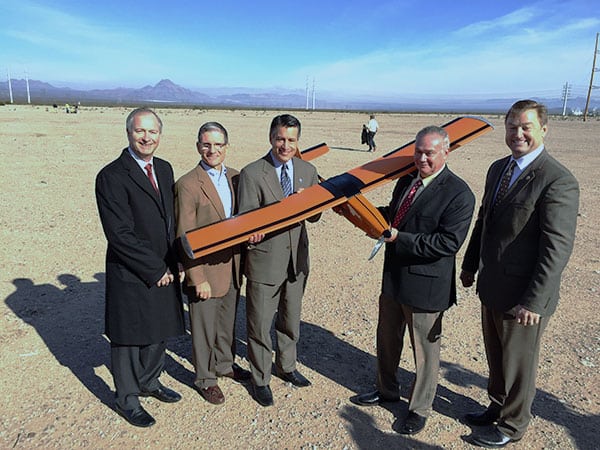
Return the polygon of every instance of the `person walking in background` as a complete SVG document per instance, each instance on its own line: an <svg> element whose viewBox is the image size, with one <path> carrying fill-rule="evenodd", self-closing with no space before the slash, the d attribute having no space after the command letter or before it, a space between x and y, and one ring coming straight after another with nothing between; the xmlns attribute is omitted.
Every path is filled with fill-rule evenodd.
<svg viewBox="0 0 600 450"><path fill-rule="evenodd" d="M416 175L407 175L397 182L389 206L380 210L391 222L391 237L386 239L386 244L377 331L377 390L356 396L352 401L362 406L371 406L400 400L397 373L403 347L404 334L408 328L415 364L415 378L409 399L408 414L398 432L409 435L418 433L424 428L435 397L439 368L443 313L456 302L456 254L466 238L474 210L475 197L465 182L452 172L446 165L449 149L449 136L443 128L430 126L423 129L416 135L414 161L418 170Z"/></svg>
<svg viewBox="0 0 600 450"><path fill-rule="evenodd" d="M378 131L379 127L378 123L373 114L371 114L370 119L367 126L368 130L367 135L367 143L369 147L369 152L373 152L376 151L376 145L374 139L375 136Z"/></svg>
<svg viewBox="0 0 600 450"><path fill-rule="evenodd" d="M253 385L253 396L261 406L273 405L273 396L269 385L272 367L272 345L270 331L274 316L277 345L275 362L277 374L284 380L298 387L305 387L311 384L296 368L297 344L299 339L301 306L309 270L308 237L304 221L285 229L252 238L246 252L244 273L247 279L246 294L248 346ZM317 171L313 165L294 156L298 150L301 126L297 118L288 114L275 116L271 123L269 135L271 149L265 156L243 168L241 172L238 193L240 214L281 200L291 194L318 183ZM308 220L315 221L321 216L317 216Z"/></svg>
<svg viewBox="0 0 600 450"><path fill-rule="evenodd" d="M472 286L478 271L477 291L482 304L482 330L489 370L489 376L487 388L490 404L483 412L467 414L466 421L471 425L488 427L473 437L474 444L484 447L499 448L522 438L531 420L531 408L536 390L535 385L541 338L550 318L558 304L561 275L571 254L574 242L579 199L578 182L570 172L549 154L544 144L544 138L548 130L548 120L545 106L532 100L521 100L512 105L505 118L505 141L512 154L494 162L487 173L483 198L476 223L462 264L461 281L465 287Z"/></svg>
<svg viewBox="0 0 600 450"><path fill-rule="evenodd" d="M217 377L227 377L239 382L250 379L250 372L235 364L235 322L242 278L239 246L234 246L192 261L182 253L186 276L184 291L188 297L192 340L192 353L196 376L194 385L202 397L211 404L221 404L226 400L217 382ZM175 186L175 209L177 224L177 236L194 229L231 217L236 211L236 191L240 173L233 168L224 166L228 144L228 133L222 125L216 122L207 122L200 127L196 147L202 159L197 166L178 180Z"/></svg>
<svg viewBox="0 0 600 450"><path fill-rule="evenodd" d="M138 397L152 396L163 402L177 402L182 398L179 394L161 384L159 378L164 366L166 337L184 334L183 313L177 257L173 244L175 239L173 201L174 176L172 166L166 161L153 156L160 143L163 123L155 112L146 108L139 108L131 112L125 121L129 144L117 159L102 169L96 177L96 197L100 218L108 244L106 256L106 303L105 332L111 342L111 367L116 393L115 410L134 426L147 427L156 421L140 404Z"/></svg>

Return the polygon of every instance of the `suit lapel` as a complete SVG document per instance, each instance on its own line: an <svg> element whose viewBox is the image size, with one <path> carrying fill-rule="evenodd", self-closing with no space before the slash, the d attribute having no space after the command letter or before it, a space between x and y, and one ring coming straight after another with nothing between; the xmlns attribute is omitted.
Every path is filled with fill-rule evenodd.
<svg viewBox="0 0 600 450"><path fill-rule="evenodd" d="M389 206L391 206L390 210L392 214L391 215L391 221L395 217L405 195L407 190L416 177L411 175L406 177L402 178L400 182L404 184L402 185L404 186L398 185L397 189L401 191L395 198L394 202Z"/></svg>
<svg viewBox="0 0 600 450"><path fill-rule="evenodd" d="M152 199L159 209L164 218L165 213L161 198L159 196L154 189L147 176L132 157L127 149L124 149L120 159L128 172L130 177L134 182L143 191ZM160 168L154 165L154 173L158 180L159 189L162 196L162 189L169 189L167 180L162 181L161 171Z"/></svg>
<svg viewBox="0 0 600 450"><path fill-rule="evenodd" d="M265 181L267 185L276 199L279 200L283 199L283 191L279 180L271 157L269 152L263 159L263 172Z"/></svg>
<svg viewBox="0 0 600 450"><path fill-rule="evenodd" d="M217 191L207 172L199 165L195 168L198 178L200 188L204 194L209 200L213 206L221 220L225 220L225 211ZM231 181L229 180L230 190L231 188Z"/></svg>
<svg viewBox="0 0 600 450"><path fill-rule="evenodd" d="M413 202L402 221L400 222L399 227L408 219L415 215L417 211L429 202L436 196L438 191L443 188L443 186L448 175L448 169L446 166L439 175L435 177L427 187L421 192Z"/></svg>
<svg viewBox="0 0 600 450"><path fill-rule="evenodd" d="M513 201L518 194L530 183L535 179L536 174L543 165L544 161L546 160L547 154L545 149L519 176L510 187L505 196L496 207L492 217L500 217L502 213ZM504 170L501 170L497 176L496 183L494 186L494 191L497 187L501 176ZM489 201L489 211L491 212L494 195ZM504 169L505 165L501 167Z"/></svg>

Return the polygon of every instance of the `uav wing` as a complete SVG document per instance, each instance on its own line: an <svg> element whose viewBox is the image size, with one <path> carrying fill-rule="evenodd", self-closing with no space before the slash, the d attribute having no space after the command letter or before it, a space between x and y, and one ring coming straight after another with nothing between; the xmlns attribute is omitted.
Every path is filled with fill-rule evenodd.
<svg viewBox="0 0 600 450"><path fill-rule="evenodd" d="M237 215L219 222L186 232L181 238L183 247L190 258L197 258L246 241L252 234L273 232L300 222L327 209L347 203L351 199L416 170L413 162L414 140L378 158L353 169L341 175L335 176L275 203ZM487 120L478 117L464 116L455 119L442 126L450 136L450 150L454 150L491 131L493 127ZM353 219L346 215L348 219L371 236L381 236L389 226L374 207L368 201L363 209L349 212Z"/></svg>

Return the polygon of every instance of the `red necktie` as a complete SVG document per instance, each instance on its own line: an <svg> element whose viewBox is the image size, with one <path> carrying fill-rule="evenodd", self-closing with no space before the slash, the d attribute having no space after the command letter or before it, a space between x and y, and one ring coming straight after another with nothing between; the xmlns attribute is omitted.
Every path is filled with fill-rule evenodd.
<svg viewBox="0 0 600 450"><path fill-rule="evenodd" d="M145 169L147 173L147 175L153 187L157 194L159 193L159 190L153 175L152 169L152 165L153 164L149 163L145 166Z"/></svg>
<svg viewBox="0 0 600 450"><path fill-rule="evenodd" d="M408 194L401 204L393 221L391 226L396 229L398 225L404 217L408 211L414 199L417 190L422 186L422 182L419 178L415 183L410 190Z"/></svg>

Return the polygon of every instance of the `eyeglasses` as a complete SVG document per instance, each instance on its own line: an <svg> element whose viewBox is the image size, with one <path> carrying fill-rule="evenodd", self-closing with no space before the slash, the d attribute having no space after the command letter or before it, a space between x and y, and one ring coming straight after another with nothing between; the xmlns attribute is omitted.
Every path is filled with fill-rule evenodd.
<svg viewBox="0 0 600 450"><path fill-rule="evenodd" d="M211 150L212 149L216 151L220 151L225 147L228 145L225 143L202 143L200 146L201 150L206 152Z"/></svg>

